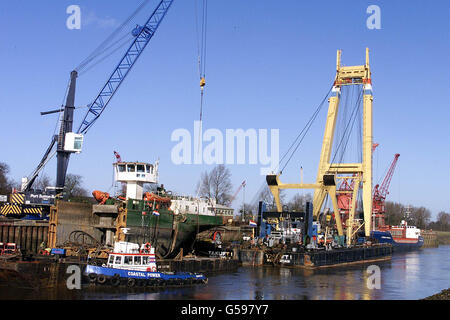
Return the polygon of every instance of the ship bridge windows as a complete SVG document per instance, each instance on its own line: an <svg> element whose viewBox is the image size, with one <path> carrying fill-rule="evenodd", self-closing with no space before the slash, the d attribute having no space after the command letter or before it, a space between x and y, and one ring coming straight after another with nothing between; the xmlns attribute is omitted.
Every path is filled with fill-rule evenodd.
<svg viewBox="0 0 450 320"><path fill-rule="evenodd" d="M145 166L143 165L138 164L136 167L137 171L137 172L142 173L146 172L145 171Z"/></svg>
<svg viewBox="0 0 450 320"><path fill-rule="evenodd" d="M122 256L118 255L116 256L115 257L114 264L118 265L122 264Z"/></svg>
<svg viewBox="0 0 450 320"><path fill-rule="evenodd" d="M133 257L131 256L125 256L124 259L124 264L127 265L132 265L133 263Z"/></svg>
<svg viewBox="0 0 450 320"><path fill-rule="evenodd" d="M121 172L125 172L126 168L127 167L123 164L119 164L121 165L118 165L118 171Z"/></svg>
<svg viewBox="0 0 450 320"><path fill-rule="evenodd" d="M127 164L127 172L135 172L136 170L136 166L133 164Z"/></svg>
<svg viewBox="0 0 450 320"><path fill-rule="evenodd" d="M141 260L141 256L135 256L133 257L134 265L140 265L142 264Z"/></svg>
<svg viewBox="0 0 450 320"><path fill-rule="evenodd" d="M153 166L151 165L147 165L145 166L146 168L146 172L149 173L153 174Z"/></svg>

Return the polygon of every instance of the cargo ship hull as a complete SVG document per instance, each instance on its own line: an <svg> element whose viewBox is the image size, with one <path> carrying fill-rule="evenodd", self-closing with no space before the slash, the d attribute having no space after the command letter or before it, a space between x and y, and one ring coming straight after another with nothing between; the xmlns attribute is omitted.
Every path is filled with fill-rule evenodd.
<svg viewBox="0 0 450 320"><path fill-rule="evenodd" d="M408 251L420 249L424 245L424 240L422 236L420 236L416 239L400 238L394 238L390 232L386 231L373 231L370 235L380 243L387 243L392 245L395 252L404 251Z"/></svg>
<svg viewBox="0 0 450 320"><path fill-rule="evenodd" d="M130 242L142 243L149 242L156 248L156 252L162 257L169 258L176 256L182 248L184 253L192 250L197 234L204 231L217 226L223 225L223 218L220 216L187 214L177 215L170 211L160 211L159 215L149 214L143 215L141 211L135 211L129 210L127 216L127 236Z"/></svg>

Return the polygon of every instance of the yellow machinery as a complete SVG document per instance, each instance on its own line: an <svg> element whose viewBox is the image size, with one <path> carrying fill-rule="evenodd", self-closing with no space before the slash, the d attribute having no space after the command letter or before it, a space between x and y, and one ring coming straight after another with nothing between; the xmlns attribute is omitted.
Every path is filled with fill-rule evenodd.
<svg viewBox="0 0 450 320"><path fill-rule="evenodd" d="M344 230L339 211L337 200L336 179L354 179L354 187L348 221L345 221L347 240L349 246L357 230L364 225L366 237L370 235L371 227L372 199L372 147L373 143L372 130L372 104L373 100L370 69L369 64L369 51L367 47L365 64L360 66L341 66L341 50L337 51L336 77L332 91L332 96L328 99L329 105L316 183L310 184L290 184L282 183L279 178L280 174L266 176L266 180L273 195L277 206L277 211L282 212L279 194L279 189L314 189L313 206L313 215L316 220L321 211L326 195L330 195L335 215L337 229L340 236L344 235ZM341 92L341 86L363 85L363 130L362 163L330 163L333 142ZM362 183L364 218L364 224L358 224L355 219L356 201L361 182Z"/></svg>

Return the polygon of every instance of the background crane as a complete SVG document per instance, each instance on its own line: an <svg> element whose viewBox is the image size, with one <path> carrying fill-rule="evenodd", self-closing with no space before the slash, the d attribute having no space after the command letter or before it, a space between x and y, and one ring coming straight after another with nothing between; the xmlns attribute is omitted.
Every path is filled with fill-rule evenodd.
<svg viewBox="0 0 450 320"><path fill-rule="evenodd" d="M382 226L386 223L384 222L385 218L385 201L386 197L389 193L389 188L396 165L400 154L396 153L394 158L384 179L381 185L377 184L374 188L373 197L373 214L375 215L374 220L378 223L377 226Z"/></svg>
<svg viewBox="0 0 450 320"><path fill-rule="evenodd" d="M377 184L374 188L373 193L373 200L372 213L374 217L373 225L374 229L385 224L385 201L386 197L389 193L389 188L396 165L400 154L395 154L394 158L383 181L381 185ZM339 189L338 197L338 202L339 210L344 222L348 216L348 214L352 200L352 193L354 186L354 180L348 181L350 179L343 179Z"/></svg>
<svg viewBox="0 0 450 320"><path fill-rule="evenodd" d="M113 38L117 37L119 33L151 0L143 0L141 4L121 26L110 36L70 74L70 79L65 98L65 105L58 109L46 112L41 112L42 115L56 113L60 113L59 133L53 135L50 143L41 160L30 176L23 178L20 192L15 191L10 196L10 203L7 207L2 209L2 213L7 214L12 213L18 215L29 214L41 216L37 219L47 216L55 199L63 194L66 180L66 175L71 153L81 153L84 136L101 115L155 33L163 19L166 15L174 0L160 0L150 16L142 26L138 25L132 30L131 34L127 31L125 35L127 39L123 36L111 44ZM73 126L75 103L76 82L79 74L83 71L87 71L86 66L96 59L101 59L95 63L102 61L105 57L99 58L108 51L116 51L128 43L131 43L105 84L92 103L88 105L88 109L77 131L73 133ZM47 186L44 190L33 190L33 185L40 172L56 153L57 158L56 187ZM127 40L118 47L114 48L117 42Z"/></svg>
<svg viewBox="0 0 450 320"><path fill-rule="evenodd" d="M88 105L89 108L80 125L76 134L72 132L76 82L78 74L77 69L71 72L70 82L65 107L62 109L63 115L58 136L53 137L51 143L38 166L33 172L28 180L24 181L22 185L22 192L30 191L35 180L41 170L53 155L52 150L55 144L57 144L56 155L57 153L57 167L56 188L59 192L63 190L70 156L71 153L77 153L81 152L83 137L103 112L145 48L155 33L172 4L174 0L161 0L151 15L143 26L136 26L132 32L134 39L130 46L110 76L108 80L92 103ZM56 110L52 112L59 112L60 110Z"/></svg>
<svg viewBox="0 0 450 320"><path fill-rule="evenodd" d="M235 199L239 193L242 188L245 188L246 184L246 183L245 179L239 186L235 193L233 195L230 201L231 204Z"/></svg>

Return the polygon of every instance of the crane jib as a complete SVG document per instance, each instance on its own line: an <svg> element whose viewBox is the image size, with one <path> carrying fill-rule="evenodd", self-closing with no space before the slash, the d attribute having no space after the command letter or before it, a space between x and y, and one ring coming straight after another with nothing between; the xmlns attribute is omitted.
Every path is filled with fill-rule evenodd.
<svg viewBox="0 0 450 320"><path fill-rule="evenodd" d="M89 109L86 114L77 132L80 133L85 134L88 130L99 117L106 107L111 99L114 95L148 43L156 31L174 0L162 0L158 5L144 26L138 26L131 32L135 38L127 51L94 101L94 102L89 105Z"/></svg>

